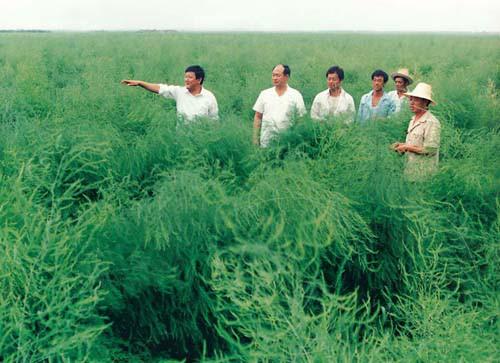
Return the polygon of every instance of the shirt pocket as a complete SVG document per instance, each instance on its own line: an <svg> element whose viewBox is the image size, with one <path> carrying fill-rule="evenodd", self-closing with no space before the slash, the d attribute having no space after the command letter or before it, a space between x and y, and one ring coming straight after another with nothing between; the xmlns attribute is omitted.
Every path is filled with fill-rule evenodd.
<svg viewBox="0 0 500 363"><path fill-rule="evenodd" d="M408 142L414 145L418 146L422 146L424 141L425 135L424 131L425 131L423 126L419 125L408 134Z"/></svg>

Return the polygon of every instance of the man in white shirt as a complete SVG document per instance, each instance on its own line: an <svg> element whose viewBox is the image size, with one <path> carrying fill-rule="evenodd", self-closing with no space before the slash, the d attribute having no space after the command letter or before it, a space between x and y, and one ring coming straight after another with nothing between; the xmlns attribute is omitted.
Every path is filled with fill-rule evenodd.
<svg viewBox="0 0 500 363"><path fill-rule="evenodd" d="M205 89L202 85L205 78L205 73L202 67L198 65L193 65L186 68L184 78L184 86L150 83L138 80L122 80L121 83L130 86L139 86L151 92L156 93L166 98L174 99L176 102L177 114L179 118L186 122L191 122L200 117L204 117L214 119L218 119L218 107L216 99L212 92Z"/></svg>
<svg viewBox="0 0 500 363"><path fill-rule="evenodd" d="M253 139L254 144L267 147L274 136L289 127L294 116L295 115L303 116L306 112L305 106L302 96L299 92L288 85L288 81L291 73L288 65L279 64L272 70L272 80L274 87L265 90L260 93L253 109L255 111Z"/></svg>
<svg viewBox="0 0 500 363"><path fill-rule="evenodd" d="M392 98L396 106L395 112L401 111L402 105L407 105L407 98L405 95L406 92L408 92L408 87L413 81L409 74L408 69L403 68L391 74L391 78L394 80L396 90L389 92L388 96Z"/></svg>
<svg viewBox="0 0 500 363"><path fill-rule="evenodd" d="M318 120L324 120L330 118L338 118L337 116L342 115L342 116L346 122L351 122L354 120L355 108L353 97L342 89L342 82L344 78L344 70L338 66L332 66L327 70L326 75L328 89L316 95L311 108L311 118Z"/></svg>

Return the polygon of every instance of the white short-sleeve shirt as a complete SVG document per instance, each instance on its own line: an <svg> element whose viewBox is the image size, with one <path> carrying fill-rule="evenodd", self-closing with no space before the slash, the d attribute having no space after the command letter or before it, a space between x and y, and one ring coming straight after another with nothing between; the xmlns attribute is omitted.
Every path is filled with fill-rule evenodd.
<svg viewBox="0 0 500 363"><path fill-rule="evenodd" d="M253 110L262 114L262 120L260 136L260 146L266 147L275 134L288 128L295 113L302 117L306 112L303 98L299 91L288 86L285 92L280 97L277 93L275 87L264 90L260 93L254 106Z"/></svg>
<svg viewBox="0 0 500 363"><path fill-rule="evenodd" d="M343 114L348 114L346 118L346 122L352 122L355 114L355 106L353 97L342 89L340 95L334 98L330 96L329 89L319 92L314 99L311 109L311 118L318 120L326 119L326 118ZM336 104L331 103L331 99L336 99Z"/></svg>
<svg viewBox="0 0 500 363"><path fill-rule="evenodd" d="M176 101L177 115L187 121L192 121L197 117L206 117L214 119L218 119L218 107L216 99L213 93L203 88L198 95L192 95L186 87L176 86L174 85L160 84L159 95L160 95L166 98L174 99Z"/></svg>

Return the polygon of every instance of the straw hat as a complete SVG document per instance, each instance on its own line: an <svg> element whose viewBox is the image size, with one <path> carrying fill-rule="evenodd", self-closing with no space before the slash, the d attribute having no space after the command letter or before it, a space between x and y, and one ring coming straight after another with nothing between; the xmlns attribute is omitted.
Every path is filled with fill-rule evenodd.
<svg viewBox="0 0 500 363"><path fill-rule="evenodd" d="M396 77L400 77L406 79L408 82L408 84L412 84L413 83L413 79L409 76L409 70L406 68L402 68L398 70L398 71L391 74L391 77L394 81Z"/></svg>
<svg viewBox="0 0 500 363"><path fill-rule="evenodd" d="M425 99L431 101L432 105L436 105L436 103L432 98L432 86L426 83L421 82L417 84L413 91L411 92L404 93L404 95L409 96L411 96Z"/></svg>

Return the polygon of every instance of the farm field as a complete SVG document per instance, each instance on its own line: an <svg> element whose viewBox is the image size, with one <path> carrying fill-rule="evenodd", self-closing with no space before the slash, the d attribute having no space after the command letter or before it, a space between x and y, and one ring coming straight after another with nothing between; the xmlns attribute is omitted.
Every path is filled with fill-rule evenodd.
<svg viewBox="0 0 500 363"><path fill-rule="evenodd" d="M500 138L500 35L431 34L269 33L93 33L0 33L0 362L23 362L496 362L499 356ZM345 69L344 89L352 95L358 108L360 97L371 89L371 73L379 67L389 73L406 66L415 80L432 84L437 105L431 109L442 124L439 173L419 182L410 182L403 177L404 159L389 149L391 143L404 139L411 114L407 108L392 118L365 125L313 121L307 116L300 118L266 150L252 146L253 105L260 91L271 86L271 69L279 62L291 66L290 85L302 92L308 112L315 95L326 88L325 70L336 63ZM120 86L121 79L139 79L159 83L183 84L183 70L190 64L201 64L207 73L204 85L218 97L220 121L178 126L174 102L137 88ZM394 89L390 79L385 90Z"/></svg>

